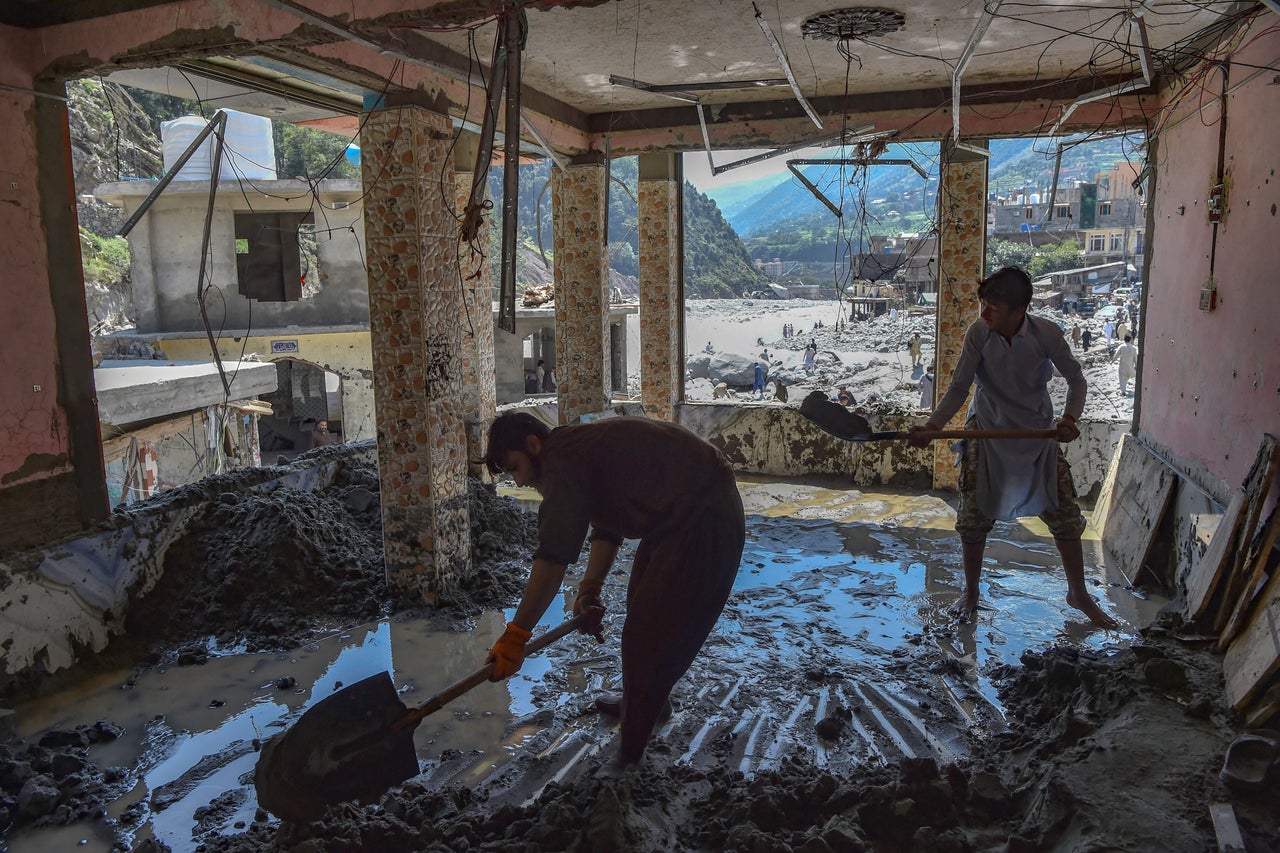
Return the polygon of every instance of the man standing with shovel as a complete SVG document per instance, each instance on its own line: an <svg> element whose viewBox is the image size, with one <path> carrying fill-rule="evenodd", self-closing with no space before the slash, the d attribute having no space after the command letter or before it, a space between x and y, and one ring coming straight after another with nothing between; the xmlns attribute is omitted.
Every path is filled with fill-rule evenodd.
<svg viewBox="0 0 1280 853"><path fill-rule="evenodd" d="M980 574L986 539L995 519L1007 520L1036 514L1049 526L1063 560L1068 587L1067 602L1100 627L1117 628L1117 623L1100 608L1085 586L1081 537L1086 525L1076 500L1070 469L1057 442L1070 442L1080 435L1076 422L1083 410L1087 388L1083 372L1058 325L1027 313L1033 290L1030 278L1022 269L1007 266L980 282L981 317L969 327L950 385L926 425L911 428L907 443L921 448L959 411L976 379L977 386L965 428L990 429L1044 429L1055 425L1048 385L1056 367L1069 384L1063 416L1056 423L1057 439L966 440L962 456L956 528L962 539L965 588L956 610L963 619L972 620L978 608Z"/></svg>
<svg viewBox="0 0 1280 853"><path fill-rule="evenodd" d="M584 540L590 539L589 557L573 608L574 615L602 607L600 592L623 538L640 539L631 570L622 643L621 745L613 772L640 761L658 718L668 711L670 690L692 662L722 612L738 570L745 539L744 512L731 467L719 450L680 426L655 420L623 417L551 429L526 412L500 414L491 427L485 462L492 474L508 473L519 486L533 486L543 497L539 513L539 545L534 554L532 571L516 613L488 657L494 665L491 680L502 680L519 671L532 630L558 594L567 566L578 559ZM598 617L581 630L600 638L601 625Z"/></svg>

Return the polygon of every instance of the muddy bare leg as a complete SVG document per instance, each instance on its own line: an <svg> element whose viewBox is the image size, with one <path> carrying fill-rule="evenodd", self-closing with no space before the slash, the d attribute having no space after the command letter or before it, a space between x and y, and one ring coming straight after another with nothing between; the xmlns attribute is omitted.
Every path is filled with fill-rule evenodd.
<svg viewBox="0 0 1280 853"><path fill-rule="evenodd" d="M979 586L982 561L985 549L985 540L976 542L962 541L963 567L965 579L965 587L960 598L953 607L953 612L960 618L971 620L976 617L979 599Z"/></svg>
<svg viewBox="0 0 1280 853"><path fill-rule="evenodd" d="M1069 605L1085 614L1095 625L1113 631L1119 627L1118 623L1104 612L1087 590L1084 574L1082 542L1078 539L1070 540L1055 539L1062 558L1068 589L1066 600Z"/></svg>

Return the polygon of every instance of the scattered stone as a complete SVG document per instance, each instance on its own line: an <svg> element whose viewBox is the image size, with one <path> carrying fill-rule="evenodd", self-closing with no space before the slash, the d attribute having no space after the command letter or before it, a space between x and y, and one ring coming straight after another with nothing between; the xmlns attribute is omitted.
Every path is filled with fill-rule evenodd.
<svg viewBox="0 0 1280 853"><path fill-rule="evenodd" d="M60 794L58 787L48 776L37 775L27 779L17 796L17 804L20 818L31 820L49 815L58 805Z"/></svg>
<svg viewBox="0 0 1280 853"><path fill-rule="evenodd" d="M1146 662L1143 666L1143 676L1148 683L1155 687L1163 689L1174 689L1182 687L1187 683L1187 674L1181 665L1174 661L1166 658L1154 658Z"/></svg>

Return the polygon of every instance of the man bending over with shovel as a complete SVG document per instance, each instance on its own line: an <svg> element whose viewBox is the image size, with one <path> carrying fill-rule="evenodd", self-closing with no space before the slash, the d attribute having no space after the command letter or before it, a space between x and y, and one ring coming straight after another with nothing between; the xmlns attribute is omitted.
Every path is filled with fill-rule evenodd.
<svg viewBox="0 0 1280 853"><path fill-rule="evenodd" d="M956 529L962 540L965 589L955 611L965 620L974 619L978 607L980 574L986 539L995 519L1006 520L1038 514L1053 534L1063 561L1068 588L1067 602L1099 626L1113 630L1118 624L1101 609L1085 587L1081 538L1086 525L1077 503L1071 473L1058 442L1070 442L1080 435L1076 422L1083 410L1087 388L1083 372L1058 325L1027 313L1033 290L1030 278L1022 269L1007 266L979 283L980 319L969 326L950 386L925 425L911 427L908 443L919 448L929 444L930 433L939 431L965 403L971 384L978 383L965 428L986 429L1044 429L1056 426L1057 439L966 440L962 456ZM1054 425L1052 401L1047 387L1056 367L1069 384L1063 416Z"/></svg>
<svg viewBox="0 0 1280 853"><path fill-rule="evenodd" d="M533 486L543 497L539 513L539 545L533 556L532 571L517 611L487 659L495 664L490 680L503 680L520 669L531 632L558 593L568 564L578 560L584 540L590 539L589 557L573 608L574 615L593 611L596 617L581 630L600 639L601 588L623 538L640 539L631 570L621 643L623 694L620 702L621 746L613 773L640 760L659 717L669 712L669 692L691 664L720 615L738 571L745 539L744 511L730 465L717 449L678 425L642 418L623 417L550 429L528 413L500 414L490 429L486 463L492 474L508 473L519 486Z"/></svg>

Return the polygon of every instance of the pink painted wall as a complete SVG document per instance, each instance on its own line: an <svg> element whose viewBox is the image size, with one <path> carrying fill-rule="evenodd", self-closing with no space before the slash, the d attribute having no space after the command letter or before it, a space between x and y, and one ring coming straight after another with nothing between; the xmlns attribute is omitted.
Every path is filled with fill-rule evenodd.
<svg viewBox="0 0 1280 853"><path fill-rule="evenodd" d="M1222 77L1215 70L1202 79L1206 91L1189 93L1186 106L1172 114L1159 138L1150 267L1142 345L1143 369L1140 433L1163 446L1210 490L1237 489L1253 461L1263 432L1280 433L1280 144L1280 86L1272 84L1276 71L1258 71L1257 66L1271 66L1280 54L1280 31L1260 36L1232 58L1229 86L1240 86L1228 97L1225 147L1228 191L1226 219L1218 230L1214 276L1218 286L1218 308L1210 313L1199 310L1200 292L1208 277L1212 234L1206 203L1216 170L1221 109L1211 98L1221 90ZM1276 19L1265 13L1244 40L1254 37ZM1175 92L1165 91L1161 103L1168 103Z"/></svg>
<svg viewBox="0 0 1280 853"><path fill-rule="evenodd" d="M49 292L46 242L40 219L32 96L0 89L0 221L0 313L0 489L67 470L68 439L65 414L57 403L55 324ZM0 83L28 89L33 83L28 66L30 35L18 29L0 26Z"/></svg>

